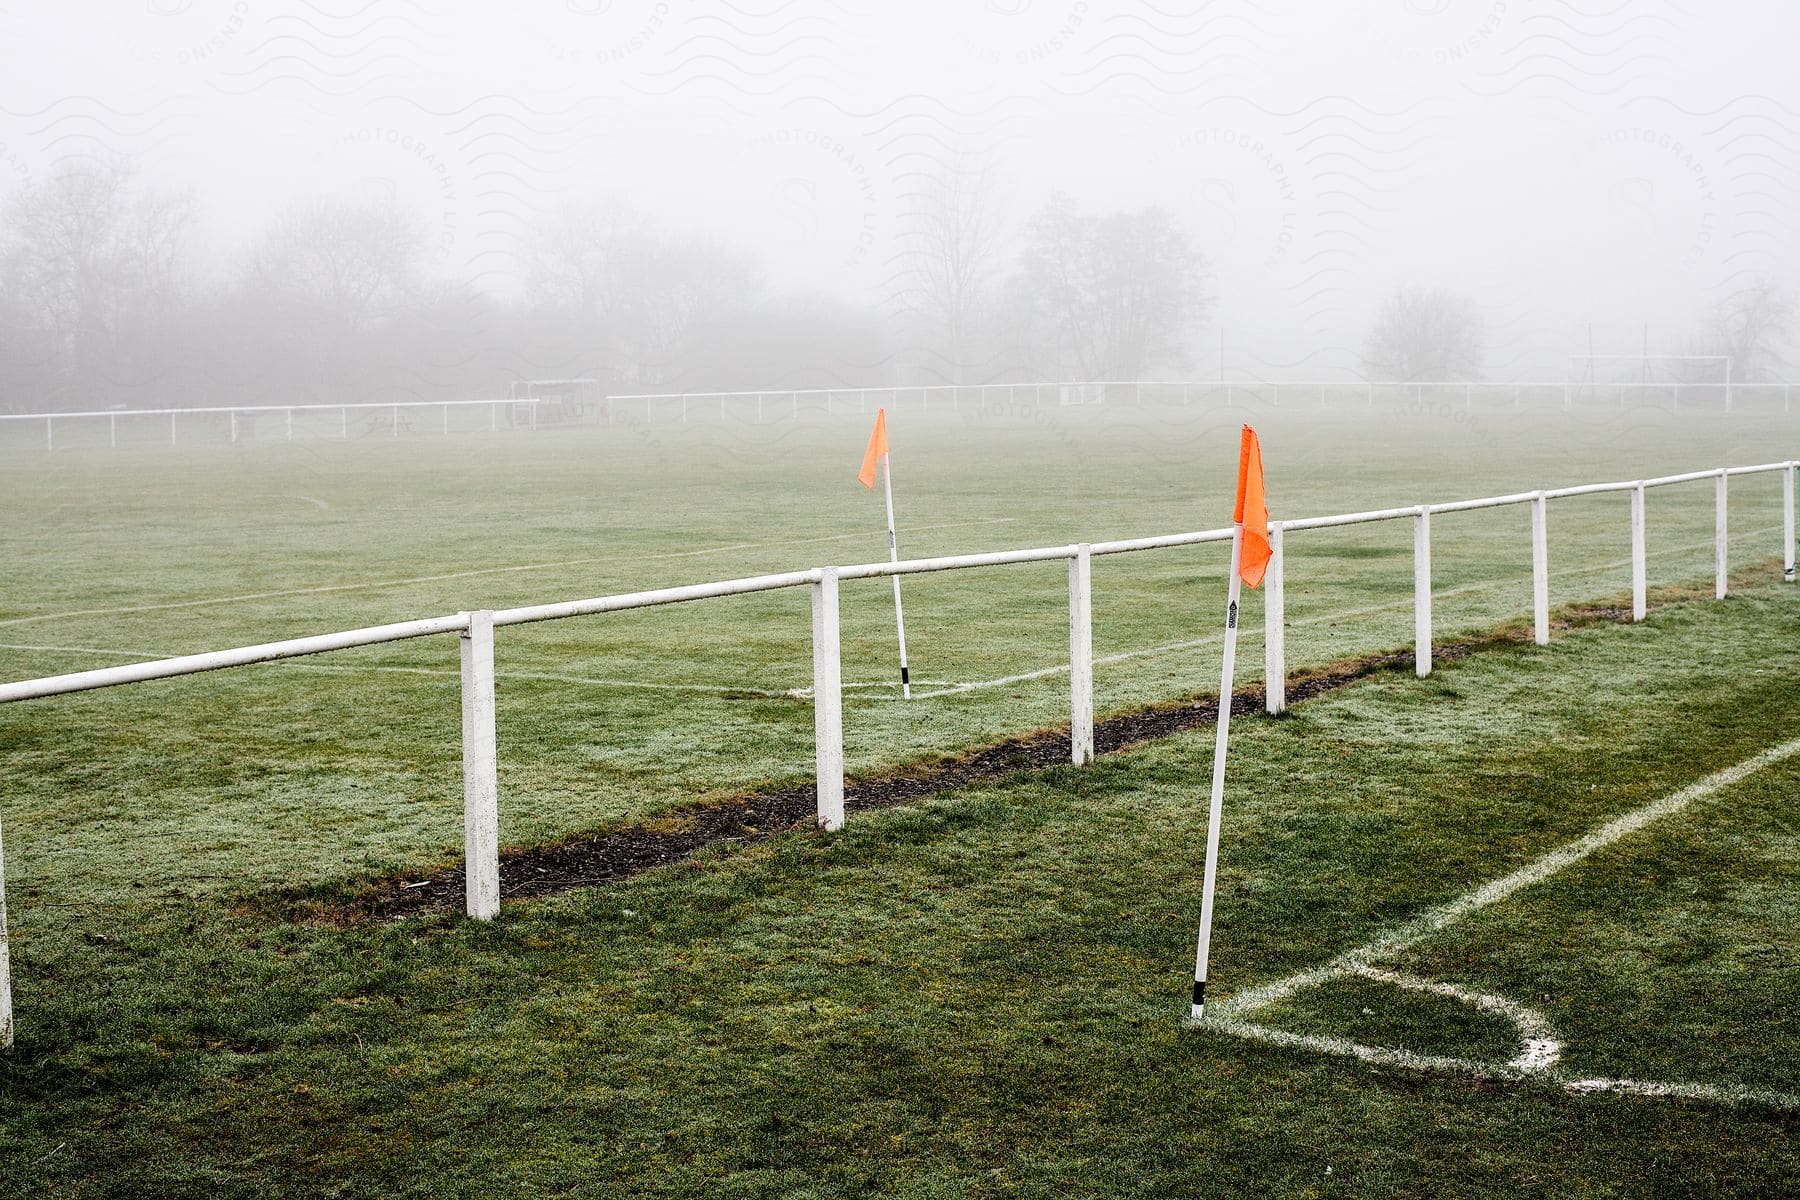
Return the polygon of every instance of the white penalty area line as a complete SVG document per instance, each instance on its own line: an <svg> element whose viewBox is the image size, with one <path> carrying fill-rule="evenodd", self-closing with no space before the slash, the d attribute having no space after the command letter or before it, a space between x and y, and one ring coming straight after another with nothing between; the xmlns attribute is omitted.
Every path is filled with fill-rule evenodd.
<svg viewBox="0 0 1800 1200"><path fill-rule="evenodd" d="M0 620L0 627L44 621L93 616L124 615L300 596L382 589L487 576L610 563L655 561L690 558L745 550L807 545L849 540L869 536L860 532L781 541L735 543L687 551L639 555L615 555L476 569L404 578L276 590L152 604L34 614ZM1017 518L994 517L970 521L907 527L901 531L912 533L1016 522Z"/></svg>
<svg viewBox="0 0 1800 1200"><path fill-rule="evenodd" d="M1558 1067L1563 1047L1543 1014L1506 998L1382 969L1376 965L1473 914L1557 874L1600 850L1800 752L1799 737L1706 777L1670 795L1644 805L1514 871L1426 911L1322 965L1213 1003L1216 1018L1188 1024L1271 1044L1308 1049L1381 1064L1427 1071L1446 1071L1504 1080L1542 1077L1575 1094L1604 1093L1755 1104L1786 1110L1800 1109L1800 1094L1737 1086L1596 1077L1577 1078ZM1299 992L1332 980L1352 976L1454 998L1510 1019L1520 1035L1521 1053L1505 1062L1425 1055L1395 1047L1373 1046L1342 1038L1293 1032L1254 1022L1251 1016Z"/></svg>

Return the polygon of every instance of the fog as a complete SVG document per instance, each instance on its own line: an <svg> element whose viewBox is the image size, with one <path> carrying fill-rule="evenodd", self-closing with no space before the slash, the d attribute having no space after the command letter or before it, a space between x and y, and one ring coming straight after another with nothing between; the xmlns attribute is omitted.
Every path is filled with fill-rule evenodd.
<svg viewBox="0 0 1800 1200"><path fill-rule="evenodd" d="M1790 4L1680 5L1659 0L1416 0L1108 3L1098 0L845 1L525 0L520 4L125 0L117 3L0 6L0 408L20 412L93 407L489 397L531 378L590 375L619 391L1078 379L1561 379L1617 370L1667 377L1669 362L1603 366L1571 355L1730 354L1740 380L1788 378L1800 274L1800 88L1793 65L1800 15Z"/></svg>

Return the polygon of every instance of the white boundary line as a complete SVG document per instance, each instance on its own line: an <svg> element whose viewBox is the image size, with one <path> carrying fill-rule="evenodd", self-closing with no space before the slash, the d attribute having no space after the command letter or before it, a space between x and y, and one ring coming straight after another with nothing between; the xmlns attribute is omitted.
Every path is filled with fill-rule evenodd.
<svg viewBox="0 0 1800 1200"><path fill-rule="evenodd" d="M784 541L735 543L687 551L642 555L616 555L486 568L413 577L251 593L143 605L35 614L0 620L0 627L43 621L92 616L123 615L280 598L389 588L501 574L557 569L566 567L619 562L637 562L688 558L744 550L803 545L866 538L866 532L860 532ZM1018 518L997 517L961 522L909 527L908 533L1016 522Z"/></svg>
<svg viewBox="0 0 1800 1200"><path fill-rule="evenodd" d="M1273 1044L1306 1048L1368 1061L1420 1070L1440 1070L1500 1079L1542 1076L1577 1094L1600 1092L1657 1097L1674 1097L1730 1103L1749 1102L1790 1110L1800 1108L1800 1095L1735 1086L1606 1078L1571 1078L1556 1069L1562 1047L1542 1014L1504 998L1380 969L1375 965L1472 914L1551 877L1609 845L1799 752L1797 737L1631 811L1501 877L1430 909L1316 968L1304 970L1216 1002L1217 1020L1187 1024ZM1307 988L1344 976L1356 976L1455 998L1512 1019L1522 1038L1521 1054L1504 1063L1415 1054L1399 1048L1371 1046L1345 1039L1295 1033L1250 1021L1252 1015Z"/></svg>

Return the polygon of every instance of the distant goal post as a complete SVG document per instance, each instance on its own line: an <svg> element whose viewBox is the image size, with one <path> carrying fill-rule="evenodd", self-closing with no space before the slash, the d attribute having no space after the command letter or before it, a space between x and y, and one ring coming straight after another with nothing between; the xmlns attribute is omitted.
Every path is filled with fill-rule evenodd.
<svg viewBox="0 0 1800 1200"><path fill-rule="evenodd" d="M1734 391L1741 389L1734 377L1735 361L1731 355L1656 353L1643 352L1619 354L1572 354L1568 357L1580 387L1618 393L1622 403L1628 392L1652 403L1654 397L1668 396L1671 408L1679 409L1685 393L1687 400L1721 405L1727 412L1733 408Z"/></svg>

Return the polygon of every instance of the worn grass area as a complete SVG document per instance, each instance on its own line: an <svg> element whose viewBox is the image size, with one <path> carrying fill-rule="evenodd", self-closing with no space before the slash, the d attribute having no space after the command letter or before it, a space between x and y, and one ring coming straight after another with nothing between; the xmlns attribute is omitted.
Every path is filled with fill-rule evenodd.
<svg viewBox="0 0 1800 1200"><path fill-rule="evenodd" d="M443 915L349 929L274 923L229 880L196 897L135 899L131 880L47 882L106 866L97 859L26 856L18 951L21 1045L0 1067L0 1193L23 1196L566 1194L600 1196L1768 1196L1788 1193L1800 1169L1794 1113L1771 1107L1569 1094L1558 1088L1383 1068L1184 1027L1212 738L1198 730L1075 768L1034 772L858 819L840 835L794 834L618 884L512 905L489 927ZM1506 646L1442 668L1428 681L1382 674L1272 719L1236 724L1212 987L1220 999L1308 967L1653 799L1800 733L1800 590L1769 582L1724 601L1671 604L1642 625L1571 630L1548 647ZM1795 760L1788 760L1418 945L1393 966L1530 1002L1550 1015L1579 1069L1609 1075L1800 1092L1800 970L1793 948ZM1506 1031L1439 998L1358 985L1299 995L1277 1018L1288 1027L1477 1058L1507 1053ZM128 794L89 819L115 836L115 860L151 852L132 830L173 819ZM44 911L50 891L109 896ZM359 765L314 751L348 787Z"/></svg>

